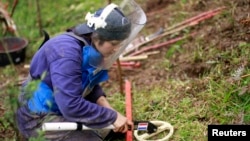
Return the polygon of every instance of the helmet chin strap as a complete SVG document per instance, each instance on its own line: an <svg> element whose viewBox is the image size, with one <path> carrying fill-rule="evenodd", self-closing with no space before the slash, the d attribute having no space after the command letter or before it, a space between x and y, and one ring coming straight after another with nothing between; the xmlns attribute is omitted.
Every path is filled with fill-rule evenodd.
<svg viewBox="0 0 250 141"><path fill-rule="evenodd" d="M97 30L99 28L105 28L107 24L105 21L107 17L111 12L113 10L118 7L116 4L110 3L112 4L110 4L104 8L104 9L99 17L95 17L94 15L96 14L90 14L92 13L88 12L85 18L86 21L87 19L87 24L89 27L93 27L94 24L94 29Z"/></svg>

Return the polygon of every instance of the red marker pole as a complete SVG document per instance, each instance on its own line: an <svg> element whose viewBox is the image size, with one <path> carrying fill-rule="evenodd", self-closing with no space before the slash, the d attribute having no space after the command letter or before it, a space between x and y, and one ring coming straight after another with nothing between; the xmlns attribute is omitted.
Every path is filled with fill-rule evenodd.
<svg viewBox="0 0 250 141"><path fill-rule="evenodd" d="M126 80L125 81L125 101L126 107L125 105L126 111L126 117L130 120L132 121L132 98L131 89L131 85L130 81ZM129 130L128 132L127 130L126 137L126 141L133 141L133 131Z"/></svg>

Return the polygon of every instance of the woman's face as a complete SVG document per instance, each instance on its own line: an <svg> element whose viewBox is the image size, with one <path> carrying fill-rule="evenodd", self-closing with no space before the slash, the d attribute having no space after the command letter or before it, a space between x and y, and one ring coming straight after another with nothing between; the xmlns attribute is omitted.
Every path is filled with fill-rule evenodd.
<svg viewBox="0 0 250 141"><path fill-rule="evenodd" d="M108 57L116 52L119 47L118 47L120 43L120 41L114 40L112 41L106 41L102 44L101 45L98 43L95 44L96 49L104 56L102 57Z"/></svg>
<svg viewBox="0 0 250 141"><path fill-rule="evenodd" d="M116 56L118 52L120 49L121 43L124 42L119 40L103 41L99 40L98 36L95 36L98 34L94 34L93 36L92 34L92 44L94 47L102 56L100 57L103 57L98 59L102 59L97 62L95 66L97 67L101 67L103 69L108 69L112 64L116 58Z"/></svg>

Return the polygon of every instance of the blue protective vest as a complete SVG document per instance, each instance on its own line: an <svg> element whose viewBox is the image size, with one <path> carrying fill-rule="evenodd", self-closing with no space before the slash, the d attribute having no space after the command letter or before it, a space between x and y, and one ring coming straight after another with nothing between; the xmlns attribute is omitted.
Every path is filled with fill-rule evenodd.
<svg viewBox="0 0 250 141"><path fill-rule="evenodd" d="M97 63L102 60L101 54L95 49L91 46L84 46L82 50L83 61L82 66L82 90L88 89L90 91L92 90L94 86L98 84L107 80L108 80L108 74L107 70L101 70L95 74L94 75L94 71L97 69L91 65L90 60L94 61ZM47 84L42 81L41 81L37 89L33 94L33 95L28 101L28 108L29 108L31 112L38 113L43 113L54 112L60 114L60 112L56 103L53 95L53 91Z"/></svg>

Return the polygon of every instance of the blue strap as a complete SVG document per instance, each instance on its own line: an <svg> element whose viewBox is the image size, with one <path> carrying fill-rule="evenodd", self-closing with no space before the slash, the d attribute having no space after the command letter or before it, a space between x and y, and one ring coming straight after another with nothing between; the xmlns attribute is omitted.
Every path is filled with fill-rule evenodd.
<svg viewBox="0 0 250 141"><path fill-rule="evenodd" d="M51 90L47 84L41 81L39 85L38 86L37 90L33 93L33 95L28 101L28 106L31 112L38 113L47 113L51 111L51 112L60 113L60 112L56 103L53 95L53 91Z"/></svg>

